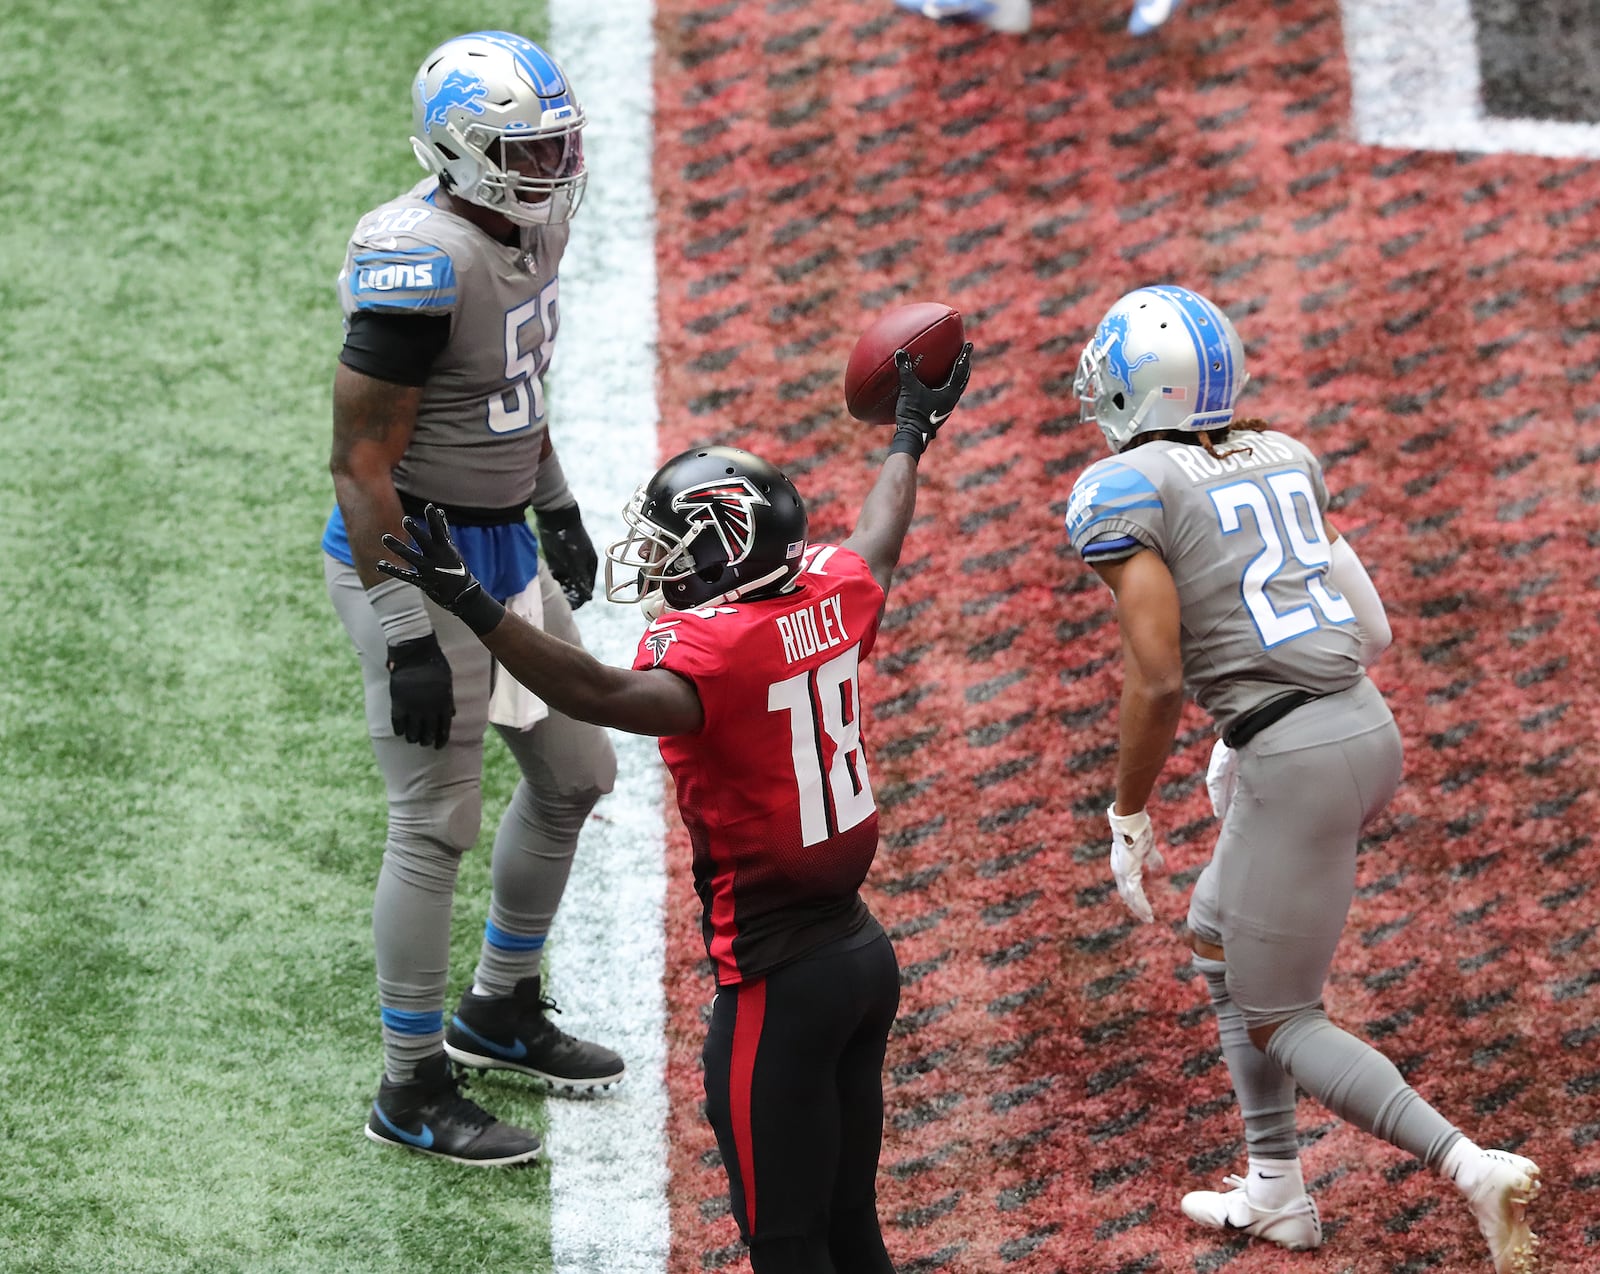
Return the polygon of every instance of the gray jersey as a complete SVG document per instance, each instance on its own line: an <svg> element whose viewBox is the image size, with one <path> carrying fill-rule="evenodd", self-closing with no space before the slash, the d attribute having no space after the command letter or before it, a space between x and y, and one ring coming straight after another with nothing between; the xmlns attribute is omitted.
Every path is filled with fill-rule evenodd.
<svg viewBox="0 0 1600 1274"><path fill-rule="evenodd" d="M431 369L423 393L414 436L393 476L398 491L450 505L502 509L526 502L534 489L546 428L543 382L558 329L558 266L569 236L567 223L524 229L521 245L506 245L433 202L438 182L430 177L406 194L366 214L355 228L337 284L346 317L358 310L450 317L449 341Z"/></svg>
<svg viewBox="0 0 1600 1274"><path fill-rule="evenodd" d="M1322 517L1328 496L1317 459L1302 443L1280 432L1235 431L1229 435L1218 461L1197 444L1155 441L1098 462L1078 477L1068 505L1065 523L1073 546L1089 564L1119 560L1146 548L1160 555L1172 575L1180 600L1182 660L1187 691L1214 716L1219 734L1271 696L1294 687L1325 695L1349 688L1362 678L1355 617L1347 601L1326 582L1331 550Z"/></svg>

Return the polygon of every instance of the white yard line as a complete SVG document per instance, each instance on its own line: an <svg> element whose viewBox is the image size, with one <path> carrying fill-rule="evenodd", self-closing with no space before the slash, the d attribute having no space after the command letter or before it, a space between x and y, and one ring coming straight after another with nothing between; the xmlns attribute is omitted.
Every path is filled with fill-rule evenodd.
<svg viewBox="0 0 1600 1274"><path fill-rule="evenodd" d="M629 1069L624 1083L600 1100L549 1100L547 1148L552 1180L552 1238L555 1274L662 1274L669 1250L665 1124L663 776L654 740L614 733L620 769L615 792L601 802L584 832L552 937L552 990L564 1005L561 1027L619 1049ZM652 0L549 0L550 48L570 77L589 118L584 141L591 177L561 270L561 328L550 387L551 419L565 470L585 512L586 527L599 548L622 534L620 509L657 460L656 291L652 173ZM602 661L629 666L644 622L637 608L612 605L598 596L577 616L586 644Z"/></svg>
<svg viewBox="0 0 1600 1274"><path fill-rule="evenodd" d="M1600 158L1600 125L1491 117L1484 114L1477 51L1477 29L1469 0L1341 0L1345 46L1351 73L1354 123L1360 141L1386 147L1451 151L1514 152L1553 157Z"/></svg>

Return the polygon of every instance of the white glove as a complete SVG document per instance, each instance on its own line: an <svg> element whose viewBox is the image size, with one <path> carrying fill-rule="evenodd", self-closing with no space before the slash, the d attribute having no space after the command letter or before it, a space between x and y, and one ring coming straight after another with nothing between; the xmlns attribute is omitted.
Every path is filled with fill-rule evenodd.
<svg viewBox="0 0 1600 1274"><path fill-rule="evenodd" d="M1206 785L1215 816L1220 820L1224 819L1233 799L1237 785L1237 753L1219 737L1214 744L1206 776Z"/></svg>
<svg viewBox="0 0 1600 1274"><path fill-rule="evenodd" d="M1118 893L1124 902L1137 918L1144 923L1154 922L1154 915L1143 889L1143 878L1146 867L1158 872L1164 868L1164 860L1156 845L1150 819L1144 810L1128 816L1117 815L1114 804L1106 811L1113 835L1111 863Z"/></svg>

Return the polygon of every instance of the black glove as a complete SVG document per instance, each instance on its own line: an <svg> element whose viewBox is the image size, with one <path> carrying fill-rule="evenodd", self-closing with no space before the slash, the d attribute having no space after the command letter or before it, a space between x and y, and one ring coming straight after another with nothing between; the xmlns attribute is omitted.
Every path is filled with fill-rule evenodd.
<svg viewBox="0 0 1600 1274"><path fill-rule="evenodd" d="M425 636L387 647L387 661L390 677L391 720L394 731L409 742L442 749L448 741L454 712L451 668L437 641L436 635L430 632Z"/></svg>
<svg viewBox="0 0 1600 1274"><path fill-rule="evenodd" d="M562 589L572 610L576 610L592 598L600 559L583 525L578 504L574 504L557 509L535 511L541 547L549 570Z"/></svg>
<svg viewBox="0 0 1600 1274"><path fill-rule="evenodd" d="M971 341L963 346L944 385L935 388L925 385L918 377L905 350L896 351L895 358L900 384L895 416L896 426L888 453L904 452L918 459L958 403L967 385L970 373Z"/></svg>
<svg viewBox="0 0 1600 1274"><path fill-rule="evenodd" d="M416 568L408 570L388 560L380 560L376 565L380 571L420 588L434 601L457 616L481 637L493 629L504 615L504 606L484 592L480 583L465 566L450 536L447 520L442 510L430 503L425 507L426 528L410 515L403 519L402 526L415 542L415 547L386 532L382 537L383 545Z"/></svg>

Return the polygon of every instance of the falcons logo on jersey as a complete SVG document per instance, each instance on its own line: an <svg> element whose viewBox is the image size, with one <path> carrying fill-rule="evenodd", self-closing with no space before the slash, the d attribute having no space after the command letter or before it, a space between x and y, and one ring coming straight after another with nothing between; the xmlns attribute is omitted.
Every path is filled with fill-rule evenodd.
<svg viewBox="0 0 1600 1274"><path fill-rule="evenodd" d="M643 641L644 648L652 654L653 666L659 666L671 644L677 640L677 635L673 630L676 626L677 620L664 625L652 624Z"/></svg>
<svg viewBox="0 0 1600 1274"><path fill-rule="evenodd" d="M748 556L755 539L755 510L757 506L767 506L769 501L747 478L740 476L691 486L676 494L672 501L673 510L683 513L693 532L715 534L722 545L728 565L738 564Z"/></svg>

